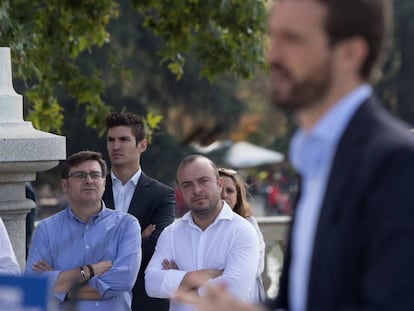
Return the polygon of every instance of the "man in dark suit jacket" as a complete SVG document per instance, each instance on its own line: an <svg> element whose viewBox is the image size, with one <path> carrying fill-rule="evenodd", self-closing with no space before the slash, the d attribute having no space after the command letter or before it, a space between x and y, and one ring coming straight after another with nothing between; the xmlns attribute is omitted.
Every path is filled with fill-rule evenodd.
<svg viewBox="0 0 414 311"><path fill-rule="evenodd" d="M270 20L270 46L268 54L274 105L295 111L299 127L291 142L290 160L301 176L300 194L296 204L277 299L268 303L266 307L272 310L309 311L391 310L395 311L414 310L414 251L412 246L414 235L414 138L405 125L392 117L381 108L368 83L381 52L390 28L391 0L278 0L272 9ZM243 311L264 310L265 306L251 306L235 300L219 288L213 287L201 298L178 293L180 299L198 304L200 311Z"/></svg>
<svg viewBox="0 0 414 311"><path fill-rule="evenodd" d="M146 150L147 142L144 124L140 117L131 113L111 113L106 117L107 139L107 147L111 163L111 175L107 180L106 188L103 199L107 207L130 213L138 219L142 229L142 262L133 291L132 311L143 311L152 310L167 311L169 307L169 301L165 299L157 299L148 297L145 290L144 273L146 267L153 254L158 237L164 228L173 222L175 213L175 192L172 188L148 176L142 172L140 165L140 155Z"/></svg>

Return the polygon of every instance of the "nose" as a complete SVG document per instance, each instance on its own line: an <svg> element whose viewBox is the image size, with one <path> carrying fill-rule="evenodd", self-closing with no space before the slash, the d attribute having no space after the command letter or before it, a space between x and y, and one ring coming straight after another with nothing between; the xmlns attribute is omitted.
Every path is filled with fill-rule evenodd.
<svg viewBox="0 0 414 311"><path fill-rule="evenodd" d="M90 174L88 173L85 178L84 181L84 182L88 182L89 183L93 181L93 180Z"/></svg>
<svg viewBox="0 0 414 311"><path fill-rule="evenodd" d="M278 41L274 38L270 38L269 41L268 47L266 53L266 59L269 64L275 63L279 63L281 61L282 57L282 51L280 42L276 42Z"/></svg>
<svg viewBox="0 0 414 311"><path fill-rule="evenodd" d="M116 140L115 140L111 142L111 148L114 150L118 150L120 147L120 143Z"/></svg>
<svg viewBox="0 0 414 311"><path fill-rule="evenodd" d="M197 194L201 192L202 192L202 190L199 184L197 183L195 183L193 189L194 193L198 193Z"/></svg>

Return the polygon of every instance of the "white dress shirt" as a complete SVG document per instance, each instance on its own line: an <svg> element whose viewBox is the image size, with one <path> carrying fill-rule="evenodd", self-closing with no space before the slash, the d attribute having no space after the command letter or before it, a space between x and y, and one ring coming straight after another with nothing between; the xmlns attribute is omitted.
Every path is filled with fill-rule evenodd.
<svg viewBox="0 0 414 311"><path fill-rule="evenodd" d="M3 222L0 217L0 274L20 275L21 271L14 252L13 248L6 229Z"/></svg>
<svg viewBox="0 0 414 311"><path fill-rule="evenodd" d="M113 172L111 171L112 184L112 188L114 200L115 209L124 212L128 212L129 207L134 193L140 177L142 171L140 168L130 179L128 182L123 185L121 180L117 178Z"/></svg>
<svg viewBox="0 0 414 311"><path fill-rule="evenodd" d="M175 293L187 272L203 269L224 269L224 274L208 282L226 284L229 292L240 299L248 301L255 283L259 260L259 246L258 237L253 227L247 220L233 212L224 201L223 207L214 222L203 231L194 223L190 212L186 213L183 217L164 229L159 238L152 258L145 272L145 286L149 296L159 298L169 298ZM191 311L196 310L194 306L178 303L172 299L169 311ZM163 259L174 260L180 270L162 270L162 263ZM203 290L201 287L198 292L202 295Z"/></svg>
<svg viewBox="0 0 414 311"><path fill-rule="evenodd" d="M318 122L310 131L298 130L293 137L290 150L290 159L294 167L301 174L301 194L297 206L294 225L292 229L292 253L289 274L289 297L290 311L306 311L308 287L310 267L317 224L334 155L339 141L350 120L362 102L372 94L372 88L365 83L352 91L335 104Z"/></svg>

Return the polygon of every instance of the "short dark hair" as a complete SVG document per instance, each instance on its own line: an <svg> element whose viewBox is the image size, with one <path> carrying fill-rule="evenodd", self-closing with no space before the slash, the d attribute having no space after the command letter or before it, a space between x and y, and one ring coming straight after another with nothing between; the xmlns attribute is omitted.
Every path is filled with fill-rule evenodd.
<svg viewBox="0 0 414 311"><path fill-rule="evenodd" d="M106 176L107 172L107 166L105 160L103 160L101 153L92 151L82 151L75 153L70 156L64 161L61 174L62 179L67 179L71 168L89 160L96 161L100 164L102 172L102 176Z"/></svg>
<svg viewBox="0 0 414 311"><path fill-rule="evenodd" d="M136 144L147 137L146 132L145 125L143 119L139 116L133 113L129 112L113 112L107 115L105 122L107 132L109 129L118 126L127 126L131 128L134 135L136 136Z"/></svg>
<svg viewBox="0 0 414 311"><path fill-rule="evenodd" d="M384 46L387 38L391 35L392 25L392 4L390 0L315 0L327 8L328 12L325 27L332 46L344 40L354 37L361 37L367 42L369 49L368 54L360 69L360 76L367 80L371 78L373 71L375 67L381 65L384 55Z"/></svg>

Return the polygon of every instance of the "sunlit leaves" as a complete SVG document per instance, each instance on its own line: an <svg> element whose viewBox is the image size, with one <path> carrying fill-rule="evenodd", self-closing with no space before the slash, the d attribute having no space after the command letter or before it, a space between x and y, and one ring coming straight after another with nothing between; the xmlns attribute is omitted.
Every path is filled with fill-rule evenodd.
<svg viewBox="0 0 414 311"><path fill-rule="evenodd" d="M12 51L13 77L23 82L27 90L25 94L28 113L27 118L39 129L59 132L62 125L62 109L57 101L58 93L63 93L77 104L85 105L87 123L92 126L99 126L105 112L111 109L100 99L107 86L98 71L91 70L87 72L77 64L79 56L107 43L111 45L108 23L118 17L119 3L114 0L50 0L46 1L26 0L1 0L0 5L0 46L10 46ZM201 64L200 75L211 80L224 73L228 73L245 78L252 76L258 68L263 65L263 45L265 29L265 0L130 0L130 3L144 15L144 26L152 31L161 41L161 46L158 52L161 60L177 78L182 78L187 58L190 52Z"/></svg>
<svg viewBox="0 0 414 311"><path fill-rule="evenodd" d="M179 76L182 71L182 67L185 61L184 56L178 61L176 56L193 50L202 64L201 75L211 80L222 73L231 73L244 78L251 77L259 67L264 65L263 54L265 26L265 1L255 0L182 0L168 1L164 0L144 1L137 0L131 1L145 16L144 25L162 39L163 45L160 51L164 61L168 61L170 70Z"/></svg>

